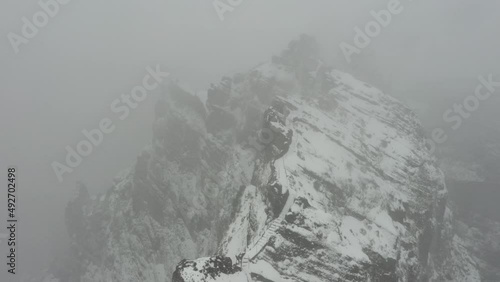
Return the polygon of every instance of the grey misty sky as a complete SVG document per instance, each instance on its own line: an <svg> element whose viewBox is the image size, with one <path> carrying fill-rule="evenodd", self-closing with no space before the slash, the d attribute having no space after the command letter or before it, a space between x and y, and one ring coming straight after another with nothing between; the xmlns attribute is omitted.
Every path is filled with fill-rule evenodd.
<svg viewBox="0 0 500 282"><path fill-rule="evenodd" d="M130 166L140 151L151 140L152 104L157 96L153 95L125 120L115 123L117 128L73 173L65 175L65 182L59 183L50 167L52 161L63 161L67 144L73 146L82 139L81 130L95 128L99 120L109 116L116 122L116 117L109 109L110 102L141 82L146 66L160 64L175 77L199 90L218 80L221 76L246 69L268 59L282 50L290 40L305 32L316 36L328 61L339 68L348 68L339 48L340 41L352 43L355 26L363 27L371 18L370 11L386 8L388 1L319 0L315 1L291 0L247 0L227 15L224 22L220 21L210 1L132 0L89 1L73 0L66 6L61 6L58 14L27 44L20 47L20 53L15 55L7 39L8 32L20 33L22 16L30 18L40 9L36 0L24 1L3 1L0 10L0 81L1 168L14 163L19 167L21 233L21 264L25 270L34 272L48 265L47 254L60 245L56 242L64 237L63 210L76 180L83 180L93 193L103 191L111 185L111 180L117 172ZM413 85L429 81L475 79L479 73L500 73L498 68L500 44L498 36L500 1L435 0L401 1L404 11L395 17L363 53L377 55L360 63L364 67L375 69L392 83L391 94L405 99L411 98ZM436 96L428 95L424 102L432 103ZM3 212L5 204L3 200L0 205Z"/></svg>

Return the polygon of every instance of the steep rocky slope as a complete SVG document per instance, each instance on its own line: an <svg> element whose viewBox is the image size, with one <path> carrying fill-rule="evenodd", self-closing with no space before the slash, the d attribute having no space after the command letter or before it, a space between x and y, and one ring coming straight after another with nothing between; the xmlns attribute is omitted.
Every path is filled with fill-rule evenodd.
<svg viewBox="0 0 500 282"><path fill-rule="evenodd" d="M413 114L401 104L377 90L341 72L325 70L323 79L330 82L332 87L321 95L291 95L284 98L278 98L268 114L279 126L269 123L269 128L280 128L280 137L289 136L286 142L269 144L286 154L265 153L256 167L252 184L240 203L240 209L222 243L220 253L232 258L238 264L237 254L245 252L266 228L266 224L275 218L282 208L287 197L294 195L295 201L279 229L260 254L250 262L249 273L258 281L479 281L479 274L467 252L453 237L452 216L446 206L446 191L443 175L427 152L420 125ZM177 281L202 281L190 276L194 271L192 266L181 264L175 275L184 278ZM257 69L270 77L278 77L281 70L274 65L264 65ZM222 274L220 278L207 281L226 281ZM279 173L284 166L285 175Z"/></svg>
<svg viewBox="0 0 500 282"><path fill-rule="evenodd" d="M453 213L447 206L447 194L443 175L426 149L422 129L415 115L399 102L349 75L325 66L318 60L314 41L304 35L280 55L246 73L225 78L206 92L206 103L174 84L170 85L165 97L157 104L152 144L144 149L131 170L116 178L115 185L105 194L95 198L80 196L67 207L68 229L72 242L72 253L65 268L53 270L62 281L170 281L179 282L212 281L399 281L481 281L476 264L456 233Z"/></svg>

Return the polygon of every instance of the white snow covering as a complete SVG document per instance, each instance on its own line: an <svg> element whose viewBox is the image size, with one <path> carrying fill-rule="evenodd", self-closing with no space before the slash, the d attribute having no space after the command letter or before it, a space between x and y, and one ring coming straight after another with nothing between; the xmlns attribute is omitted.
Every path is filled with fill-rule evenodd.
<svg viewBox="0 0 500 282"><path fill-rule="evenodd" d="M311 282L338 281L368 281L379 266L394 267L393 272L405 278L411 270L420 268L417 255L420 238L427 224L437 226L434 213L428 222L421 223L425 212L436 212L436 206L446 195L443 175L426 149L424 136L420 135L420 125L415 115L400 103L376 89L340 71L329 71L325 73L333 88L322 96L301 97L296 74L277 64L268 63L258 66L251 74L251 79L274 83L279 92L288 96L276 98L288 109L284 123L272 122L273 129L283 132L292 131L293 135L288 151L283 157L270 163L253 159L256 155L242 145L227 146L206 130L205 121L185 108L172 109L183 122L203 136L203 152L211 144L228 153L217 179L207 178L201 183L200 171L185 171L176 163L155 156L149 165L148 184L155 193L168 186L174 198L190 199L183 218L163 226L149 216L133 214L132 201L123 195L130 192L137 183L133 170L116 183L109 197L103 196L95 205L107 207L111 219L102 228L113 240L106 241L106 253L115 268L107 267L102 263L89 265L83 278L89 281L112 281L118 276L124 281L137 280L137 269L141 269L141 281L154 282L170 281L173 261L216 253L229 257L235 262L238 255L245 254L241 263L244 271L212 277L195 269L182 271L184 282L248 282L250 274L259 275L270 281L307 281ZM215 231L207 229L193 236L186 223L207 214L208 199L227 200L223 193L245 187L225 235L215 250ZM269 212L277 204L266 197L270 179L276 179L282 187L282 193L290 193L279 215ZM465 263L466 272L455 271L463 282L479 281L474 265ZM458 249L453 256L460 263L469 259L457 238L452 242ZM151 245L152 238L160 240L162 251L160 257ZM233 86L232 92L247 91L248 81ZM228 200L218 215L226 214L232 202ZM126 226L135 232L116 232L117 227ZM202 161L203 172L210 171L210 163ZM195 260L202 266L210 257ZM170 205L164 213L178 212ZM443 277L436 266L435 279ZM144 249L143 256L130 255ZM131 224L126 221L132 214L135 219ZM259 188L250 183L262 183ZM316 69L314 77L321 77ZM155 176L159 181L150 181Z"/></svg>
<svg viewBox="0 0 500 282"><path fill-rule="evenodd" d="M319 102L293 97L282 98L294 108L286 118L286 127L293 131L292 143L287 154L274 163L277 173L277 178L284 188L298 198L306 199L311 208L305 209L293 204L290 211L303 216L304 222L301 226L285 223L283 227L305 240L325 246L341 257L353 259L346 267L373 262L367 249L384 259L398 261L401 239L418 242L418 235L400 222L395 222L388 212L394 210L403 210L407 207L418 205L423 194L428 199L442 196L445 190L442 175L433 164L433 158L426 152L424 138L416 133L420 125L412 113L394 99L344 73L333 71L331 75L338 85L329 94L336 103L335 109L328 111L318 110ZM291 257L288 264L272 262L265 252L273 252L274 248L268 248L249 266L251 272L260 274L272 281L282 281L278 273L295 275L307 281L325 281L301 271L300 266L304 261L298 257ZM268 65L262 65L258 69L263 77L272 77L283 71ZM278 232L275 248L293 246ZM228 232L228 237L239 238L234 230L240 230L247 235L246 229L239 225ZM266 222L268 217L258 216L259 222ZM418 264L417 260L407 259L407 264ZM406 218L410 226L415 223ZM253 237L258 239L262 231ZM333 279L332 273L324 273ZM239 218L232 224L238 224ZM239 245L243 239L237 239ZM230 247L238 251L242 249Z"/></svg>

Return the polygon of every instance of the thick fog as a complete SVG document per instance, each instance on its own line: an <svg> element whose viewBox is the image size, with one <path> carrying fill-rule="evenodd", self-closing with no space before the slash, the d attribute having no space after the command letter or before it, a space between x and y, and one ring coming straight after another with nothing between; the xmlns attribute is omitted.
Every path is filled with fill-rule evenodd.
<svg viewBox="0 0 500 282"><path fill-rule="evenodd" d="M489 132L498 143L498 108L500 97L491 97L455 130L443 120L443 113L475 92L480 76L487 78L491 73L494 81L500 81L500 39L498 35L500 2L492 0L474 1L458 0L400 0L398 14L392 14L390 22L373 37L368 45L346 58L341 42L355 46L355 27L364 28L373 18L372 12L388 8L389 1L316 0L245 1L222 14L223 21L211 1L129 1L86 1L72 0L59 5L59 10L30 38L13 37L12 33L23 37L23 16L32 21L34 14L41 10L37 1L3 1L0 10L0 63L1 184L5 186L8 166L17 166L19 231L19 273L37 276L67 244L64 222L64 209L77 181L83 181L92 193L102 192L111 186L115 175L133 164L143 147L151 142L154 103L159 97L161 87L155 88L124 120L117 119L110 106L123 93L129 93L134 86L141 84L149 65L153 70L157 66L196 93L219 81L221 77L243 71L269 59L286 47L289 41L304 33L314 36L319 43L324 61L336 68L349 72L408 104L417 111L430 134L435 127L443 127L451 142L474 144L476 135ZM111 117L116 127L72 172L64 173L61 182L54 171L53 162L65 163L66 146L74 147L84 137L82 130L98 129L101 119ZM0 221L6 222L6 192L2 187ZM498 169L498 164L492 163L492 170ZM2 258L6 246L2 241ZM2 266L2 281L6 274Z"/></svg>

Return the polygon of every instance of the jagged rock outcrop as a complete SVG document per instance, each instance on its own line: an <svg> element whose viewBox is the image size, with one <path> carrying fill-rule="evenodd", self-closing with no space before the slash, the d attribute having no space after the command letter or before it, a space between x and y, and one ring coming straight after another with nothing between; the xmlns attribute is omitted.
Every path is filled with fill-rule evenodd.
<svg viewBox="0 0 500 282"><path fill-rule="evenodd" d="M256 281L480 281L478 270L469 253L455 237L452 212L447 207L447 193L443 175L425 146L425 136L416 116L401 103L351 76L323 65L316 54L317 47L311 37L303 36L280 55L246 73L227 77L207 91L207 104L174 84L169 87L167 97L157 105L152 144L145 149L131 169L115 181L115 185L105 194L87 201L82 221L83 230L73 235L74 257L82 264L77 273L66 277L64 281L145 281L157 282L246 281L250 277ZM244 256L255 243L263 248L250 257ZM258 241L266 233L265 245Z"/></svg>

